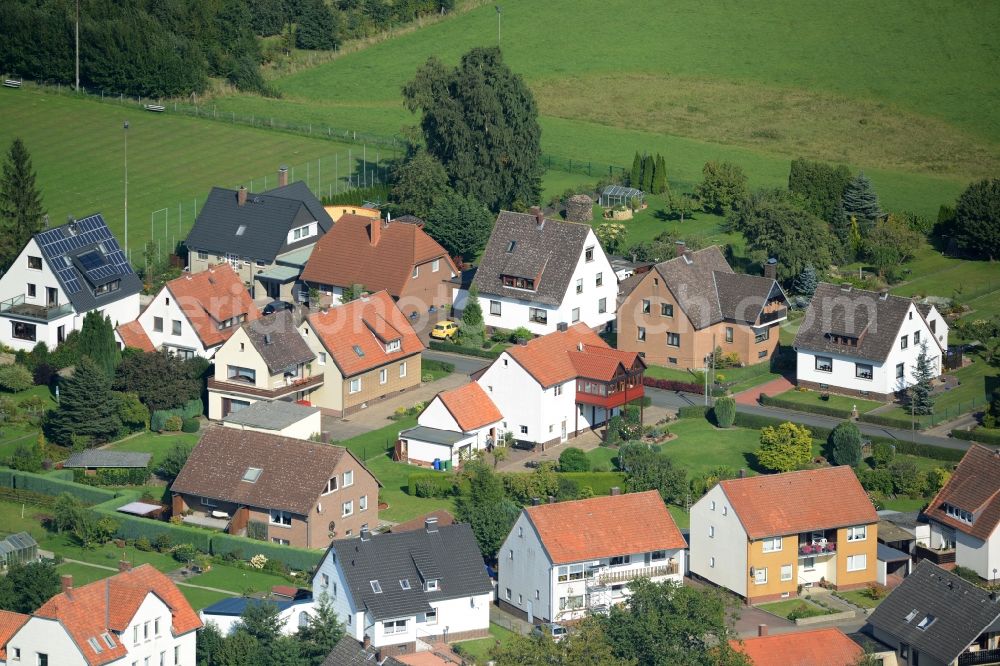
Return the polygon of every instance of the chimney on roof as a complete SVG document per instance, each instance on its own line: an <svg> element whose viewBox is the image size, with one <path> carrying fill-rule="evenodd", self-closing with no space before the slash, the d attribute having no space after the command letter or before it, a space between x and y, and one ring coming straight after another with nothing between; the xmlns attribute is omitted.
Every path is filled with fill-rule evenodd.
<svg viewBox="0 0 1000 666"><path fill-rule="evenodd" d="M118 564L118 568L119 572L126 572L131 571L132 567L131 563L127 560L123 558L119 560Z"/></svg>
<svg viewBox="0 0 1000 666"><path fill-rule="evenodd" d="M283 165L278 168L278 187L285 187L288 183L288 166Z"/></svg>
<svg viewBox="0 0 1000 666"><path fill-rule="evenodd" d="M849 283L842 283L841 286L841 291L845 292L846 293L850 293L852 290L853 286Z"/></svg>
<svg viewBox="0 0 1000 666"><path fill-rule="evenodd" d="M772 280L776 280L777 274L777 259L773 257L768 259L763 268L763 276Z"/></svg>
<svg viewBox="0 0 1000 666"><path fill-rule="evenodd" d="M537 227L540 231L544 226L545 222L545 218L543 212L539 206L534 206L530 208L531 214L535 217Z"/></svg>
<svg viewBox="0 0 1000 666"><path fill-rule="evenodd" d="M617 496L621 495L621 490L619 486L614 486L610 488L610 496Z"/></svg>
<svg viewBox="0 0 1000 666"><path fill-rule="evenodd" d="M373 219L369 224L369 230L370 242L372 246L377 246L380 240L382 224L380 217L379 219Z"/></svg>
<svg viewBox="0 0 1000 666"><path fill-rule="evenodd" d="M238 206L242 207L246 203L248 194L247 190L245 186L241 185L237 191L237 198Z"/></svg>
<svg viewBox="0 0 1000 666"><path fill-rule="evenodd" d="M370 529L366 526L361 528L360 537L361 541L368 541L371 537Z"/></svg>
<svg viewBox="0 0 1000 666"><path fill-rule="evenodd" d="M532 499L531 497L531 502L532 506L539 506L540 504L540 499L537 497L533 497Z"/></svg>
<svg viewBox="0 0 1000 666"><path fill-rule="evenodd" d="M766 637L768 634L768 624L758 624L758 637Z"/></svg>
<svg viewBox="0 0 1000 666"><path fill-rule="evenodd" d="M879 300L882 301L886 301L888 297L889 293L888 290L884 289L879 291Z"/></svg>
<svg viewBox="0 0 1000 666"><path fill-rule="evenodd" d="M424 521L426 533L436 533L438 530L438 521L437 517L433 516L428 516Z"/></svg>
<svg viewBox="0 0 1000 666"><path fill-rule="evenodd" d="M71 594L73 587L73 575L65 574L60 576L61 591L69 595Z"/></svg>
<svg viewBox="0 0 1000 666"><path fill-rule="evenodd" d="M686 244L683 240L675 241L675 252L677 257L682 256L686 251Z"/></svg>
<svg viewBox="0 0 1000 666"><path fill-rule="evenodd" d="M363 647L366 651L371 645L371 639L369 635L365 634L363 638Z"/></svg>
<svg viewBox="0 0 1000 666"><path fill-rule="evenodd" d="M568 329L568 323L566 322L559 322L557 325L557 331L567 331Z"/></svg>
<svg viewBox="0 0 1000 666"><path fill-rule="evenodd" d="M738 472L738 477L742 479L746 477L746 472L745 468L740 468Z"/></svg>

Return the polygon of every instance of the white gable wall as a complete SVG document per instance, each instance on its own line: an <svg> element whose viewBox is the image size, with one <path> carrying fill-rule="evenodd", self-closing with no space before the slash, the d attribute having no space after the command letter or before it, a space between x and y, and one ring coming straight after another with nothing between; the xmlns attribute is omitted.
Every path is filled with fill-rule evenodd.
<svg viewBox="0 0 1000 666"><path fill-rule="evenodd" d="M553 619L554 580L551 561L543 546L539 536L526 512L522 511L500 549L498 557L498 584L497 589L498 599L531 614L534 618ZM506 592L510 589L509 598ZM509 557L513 550L513 558Z"/></svg>
<svg viewBox="0 0 1000 666"><path fill-rule="evenodd" d="M748 547L747 535L739 519L732 507L721 485L717 484L692 506L690 516L691 529L689 540L690 546L689 571L745 597L747 593ZM715 528L713 537L709 537L709 526Z"/></svg>
<svg viewBox="0 0 1000 666"><path fill-rule="evenodd" d="M169 350L179 349L190 350L196 355L211 359L215 353L218 347L206 350L192 325L183 311L179 306L170 290L165 285L138 318L140 324L155 348L159 351L165 347ZM173 321L181 321L181 335L173 335ZM155 331L155 320L158 316L163 322L162 331Z"/></svg>
<svg viewBox="0 0 1000 666"><path fill-rule="evenodd" d="M38 662L38 654L47 654L51 665L68 666L85 666L87 662L80 650L59 621L36 617L32 617L13 635L7 644L8 665L22 664L26 666L35 666ZM13 659L14 649L19 649L21 655L20 662Z"/></svg>
<svg viewBox="0 0 1000 666"><path fill-rule="evenodd" d="M422 426L451 431L462 432L457 423L439 396L435 396L419 416L418 419L418 424Z"/></svg>
<svg viewBox="0 0 1000 666"><path fill-rule="evenodd" d="M346 633L356 640L363 641L364 635L364 612L357 610L339 562L335 560L335 553L332 549L328 551L314 575L312 588L313 598L318 599L323 593L327 595L338 618L343 624ZM324 574L330 582L324 586Z"/></svg>

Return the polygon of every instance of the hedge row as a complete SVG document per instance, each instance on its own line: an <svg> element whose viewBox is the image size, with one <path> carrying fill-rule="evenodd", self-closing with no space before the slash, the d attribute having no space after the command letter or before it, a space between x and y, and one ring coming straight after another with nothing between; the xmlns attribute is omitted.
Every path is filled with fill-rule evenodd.
<svg viewBox="0 0 1000 666"><path fill-rule="evenodd" d="M1000 446L1000 429L992 429L977 428L973 430L961 430L953 429L950 433L952 437L968 441L974 441L980 443Z"/></svg>
<svg viewBox="0 0 1000 666"><path fill-rule="evenodd" d="M678 418L706 417L711 408L703 405L692 405L678 408Z"/></svg>
<svg viewBox="0 0 1000 666"><path fill-rule="evenodd" d="M562 477L575 481L581 489L584 487L590 487L595 496L608 495L613 487L619 487L624 494L625 490L625 474L618 472L565 472L558 474Z"/></svg>
<svg viewBox="0 0 1000 666"><path fill-rule="evenodd" d="M10 488L0 487L0 500L19 503L24 503L44 507L52 507L56 501L56 497L26 490L17 490Z"/></svg>
<svg viewBox="0 0 1000 666"><path fill-rule="evenodd" d="M487 350L434 340L430 340L429 344L429 348L436 351L447 352L489 359L497 359L503 350L496 351L492 350Z"/></svg>
<svg viewBox="0 0 1000 666"><path fill-rule="evenodd" d="M700 384L666 379L659 379L648 376L644 376L643 381L644 386L665 390L678 391L700 394L704 394L704 386Z"/></svg>
<svg viewBox="0 0 1000 666"><path fill-rule="evenodd" d="M90 486L116 486L143 485L150 479L151 472L148 466L139 468L103 468L96 470L96 474L92 475L86 474L85 470L77 468L72 470L74 482Z"/></svg>
<svg viewBox="0 0 1000 666"><path fill-rule="evenodd" d="M116 497L117 493L113 491L79 484L57 477L68 475L72 478L72 471L64 470L48 475L43 475L20 471L1 469L0 474L0 486L20 490L25 490L48 495L58 495L64 493L68 493L80 499L84 504L93 505L106 502Z"/></svg>
<svg viewBox="0 0 1000 666"><path fill-rule="evenodd" d="M166 420L173 416L177 416L182 420L196 417L202 414L204 409L202 401L199 397L188 401L178 408L163 410L159 410L152 412L150 419L150 430L156 432L164 430Z"/></svg>
<svg viewBox="0 0 1000 666"><path fill-rule="evenodd" d="M292 570L311 571L319 564L322 554L317 551L296 548L220 533L211 535L211 554L221 556L231 552L238 555L240 559L249 559L255 555L262 554L271 560L281 561Z"/></svg>
<svg viewBox="0 0 1000 666"><path fill-rule="evenodd" d="M898 417L875 414L861 414L858 419L859 421L876 425L901 429L910 429L915 425L916 429L922 429L927 426L921 422L920 416L913 420L907 417Z"/></svg>
<svg viewBox="0 0 1000 666"><path fill-rule="evenodd" d="M452 493L458 480L454 474L439 471L437 472L414 472L409 475L407 492L412 498L417 496L416 489L419 482L429 482L433 484L443 496Z"/></svg>
<svg viewBox="0 0 1000 666"><path fill-rule="evenodd" d="M813 413L847 419L852 416L852 412L848 410L821 404L805 404L777 397L772 397L765 394L761 394L759 400L760 404L785 409Z"/></svg>

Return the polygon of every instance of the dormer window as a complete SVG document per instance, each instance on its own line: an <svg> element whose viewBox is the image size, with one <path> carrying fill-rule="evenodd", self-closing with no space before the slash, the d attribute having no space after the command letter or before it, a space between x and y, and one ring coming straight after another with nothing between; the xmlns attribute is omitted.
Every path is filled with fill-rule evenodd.
<svg viewBox="0 0 1000 666"><path fill-rule="evenodd" d="M534 291L535 289L535 280L527 278L504 275L502 279L504 286L519 289Z"/></svg>
<svg viewBox="0 0 1000 666"><path fill-rule="evenodd" d="M293 241L295 241L311 236L311 225L307 225L297 228L292 231L292 237Z"/></svg>
<svg viewBox="0 0 1000 666"><path fill-rule="evenodd" d="M945 512L951 517L957 520L970 524L974 523L974 517L972 513L946 503L944 506Z"/></svg>
<svg viewBox="0 0 1000 666"><path fill-rule="evenodd" d="M386 352L389 353L400 351L401 347L401 339L397 339L387 342L385 348Z"/></svg>
<svg viewBox="0 0 1000 666"><path fill-rule="evenodd" d="M438 579L428 579L425 583L424 587L425 591L435 591L439 590L439 583Z"/></svg>
<svg viewBox="0 0 1000 666"><path fill-rule="evenodd" d="M104 294L113 292L119 290L120 286L120 280L113 280L113 281L97 286L94 290L94 295L99 296Z"/></svg>

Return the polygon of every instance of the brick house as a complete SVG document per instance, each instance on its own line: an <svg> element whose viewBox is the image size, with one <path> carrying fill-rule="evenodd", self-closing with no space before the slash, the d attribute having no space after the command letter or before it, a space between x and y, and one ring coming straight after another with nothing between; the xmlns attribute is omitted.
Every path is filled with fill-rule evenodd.
<svg viewBox="0 0 1000 666"><path fill-rule="evenodd" d="M697 251L687 251L682 244L678 244L679 256L655 265L649 271L633 275L620 284L617 323L619 349L641 353L648 364L680 368L703 368L707 357L718 347L725 354L736 354L743 366L769 361L778 345L778 326L787 316L787 298L773 276L774 263L764 267L771 274L763 277L734 273L717 245Z"/></svg>
<svg viewBox="0 0 1000 666"><path fill-rule="evenodd" d="M329 414L343 416L365 408L368 404L421 385L421 353L424 347L410 323L387 292L381 291L324 311L311 313L299 327L300 333L317 358L313 365L313 376L322 375L325 380L310 396L310 400Z"/></svg>
<svg viewBox="0 0 1000 666"><path fill-rule="evenodd" d="M305 548L324 548L334 539L356 535L363 527L378 525L378 481L347 448L258 432L214 427L202 437L171 487L174 515L193 512L185 517L185 522L222 527L229 533L243 536L251 534L275 543Z"/></svg>

